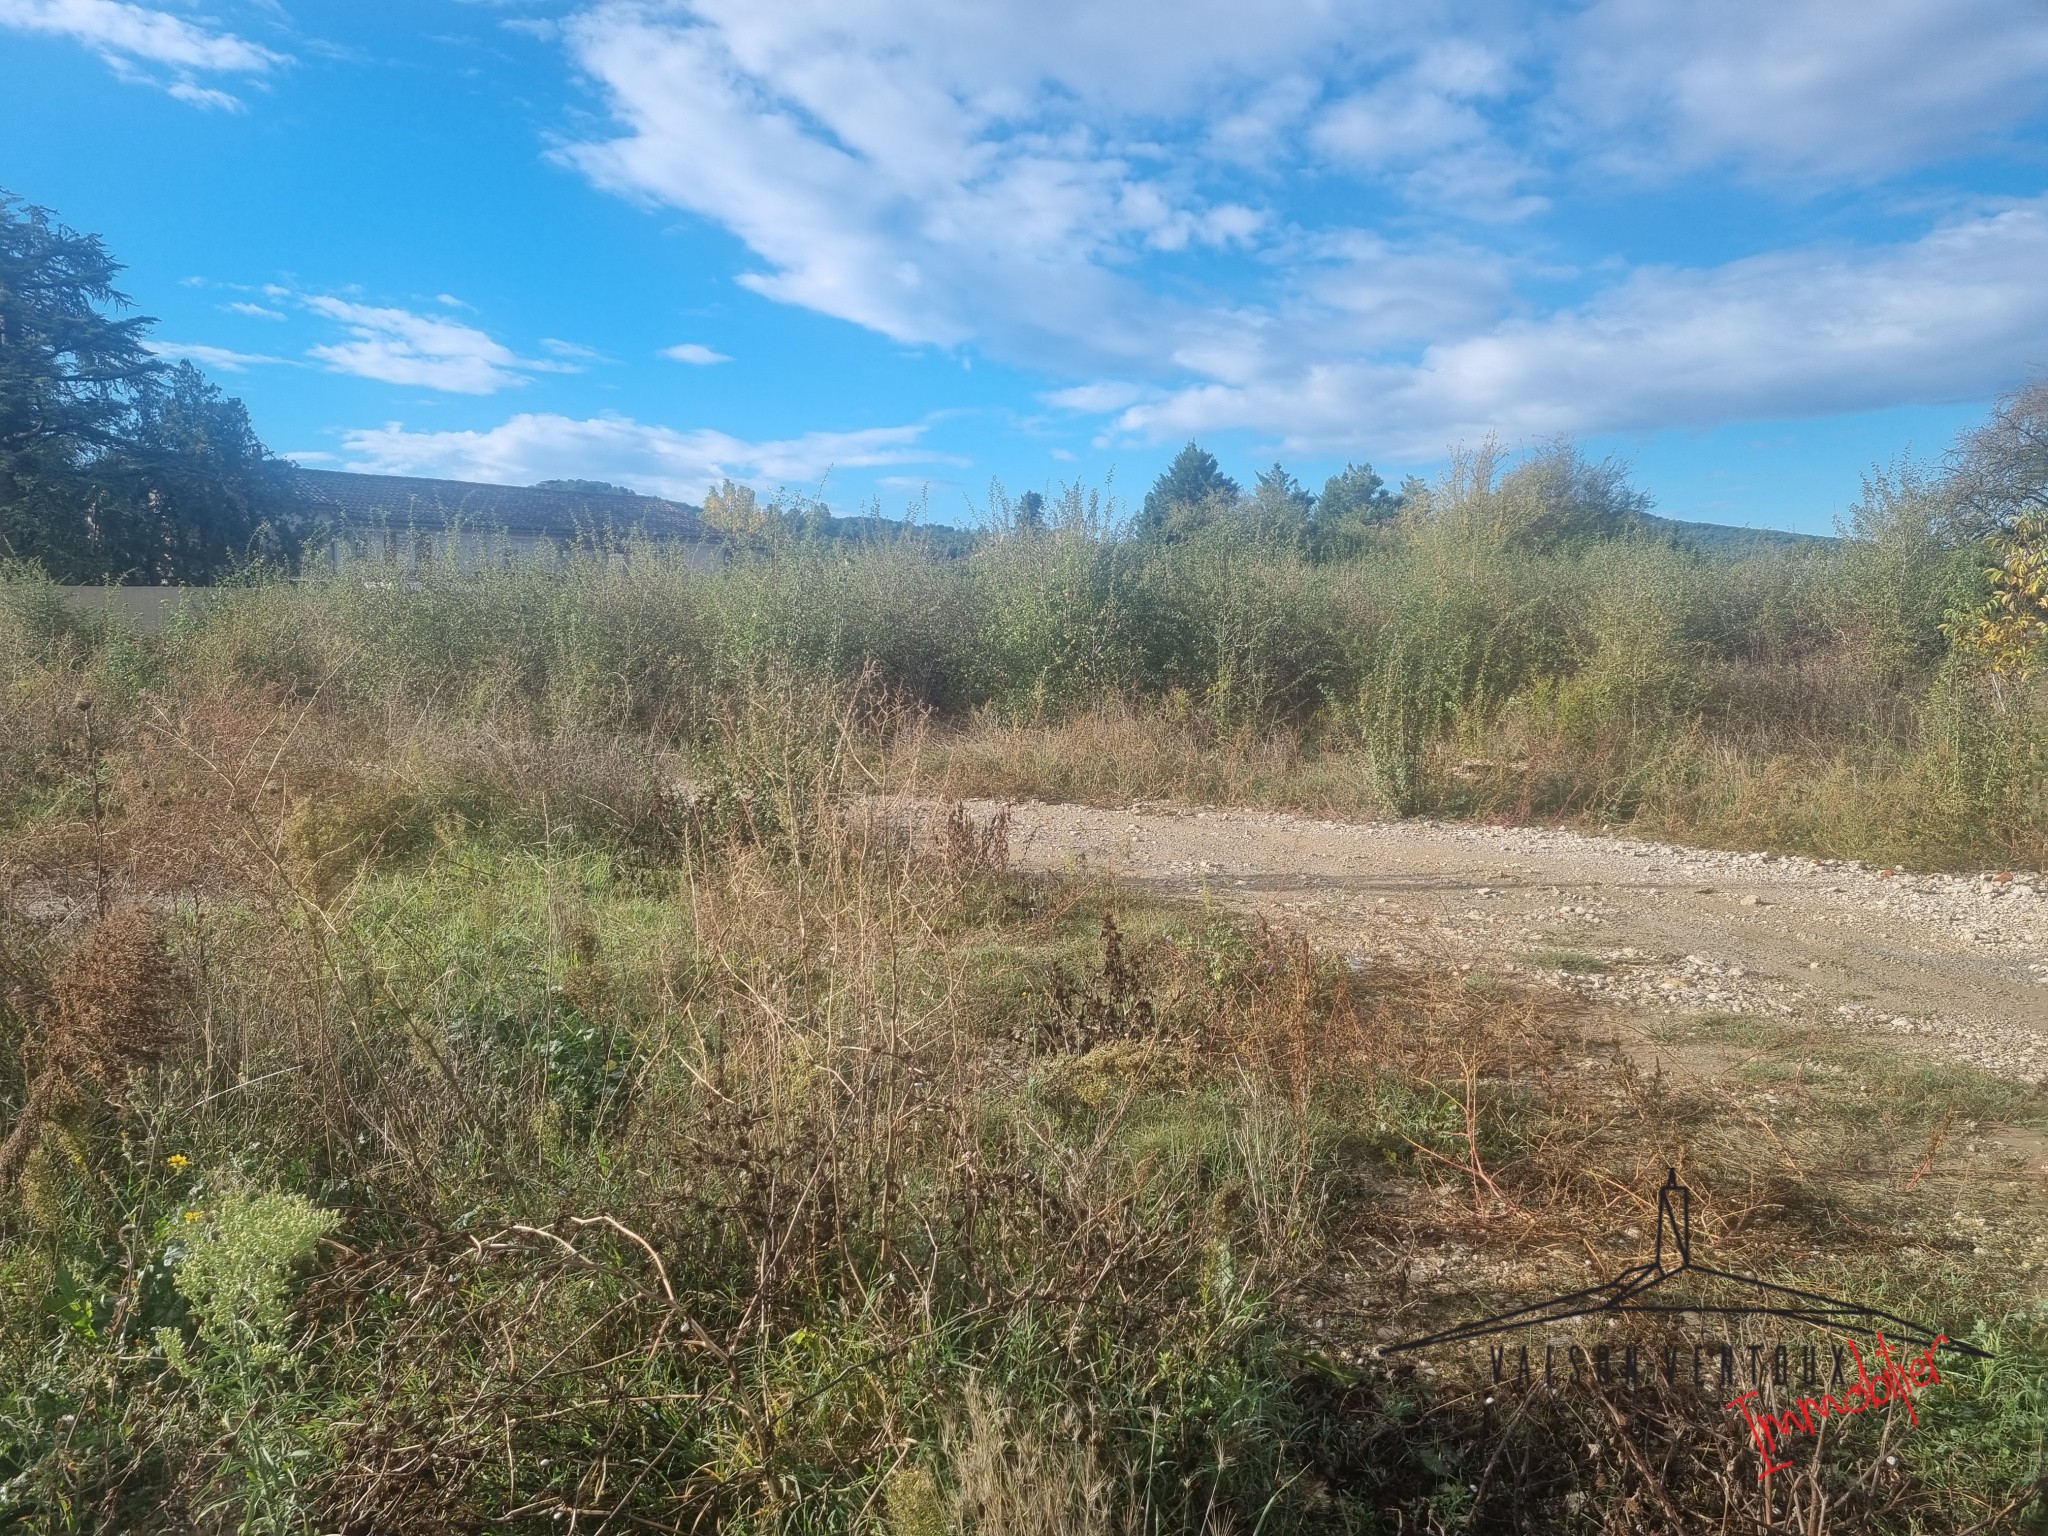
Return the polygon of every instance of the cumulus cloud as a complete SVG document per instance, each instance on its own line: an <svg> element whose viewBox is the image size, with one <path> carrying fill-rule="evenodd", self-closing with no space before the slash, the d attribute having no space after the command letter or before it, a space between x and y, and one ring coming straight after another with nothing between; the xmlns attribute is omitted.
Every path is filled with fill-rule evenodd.
<svg viewBox="0 0 2048 1536"><path fill-rule="evenodd" d="M522 358L481 329L437 316L421 315L401 308L364 305L321 294L304 297L306 307L345 326L350 340L312 347L309 353L335 371L396 384L417 385L451 393L486 394L528 383L530 370L562 371L571 365Z"/></svg>
<svg viewBox="0 0 2048 1536"><path fill-rule="evenodd" d="M494 483L527 484L539 479L593 477L628 483L655 494L692 502L725 477L762 484L815 484L833 469L955 460L918 446L925 428L918 424L839 432L814 432L785 440L751 442L711 429L680 430L615 415L578 420L557 414L524 413L484 431L409 431L399 423L345 433L344 467L367 472L433 476Z"/></svg>
<svg viewBox="0 0 2048 1536"><path fill-rule="evenodd" d="M121 77L159 86L177 98L205 107L235 109L242 104L231 92L199 83L197 77L209 74L262 74L288 61L285 56L246 39L165 12L117 0L0 0L0 26L22 32L70 38L96 51ZM152 68L170 71L169 80L153 72Z"/></svg>

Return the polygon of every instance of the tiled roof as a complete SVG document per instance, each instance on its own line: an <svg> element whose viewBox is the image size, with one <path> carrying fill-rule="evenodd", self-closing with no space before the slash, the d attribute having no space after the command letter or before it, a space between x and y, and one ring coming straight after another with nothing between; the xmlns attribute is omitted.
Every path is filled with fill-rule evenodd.
<svg viewBox="0 0 2048 1536"><path fill-rule="evenodd" d="M717 537L689 505L646 496L565 491L426 478L297 469L294 478L301 514L310 520L433 530L459 523L479 530L569 540L594 532L641 533L654 538L703 541Z"/></svg>

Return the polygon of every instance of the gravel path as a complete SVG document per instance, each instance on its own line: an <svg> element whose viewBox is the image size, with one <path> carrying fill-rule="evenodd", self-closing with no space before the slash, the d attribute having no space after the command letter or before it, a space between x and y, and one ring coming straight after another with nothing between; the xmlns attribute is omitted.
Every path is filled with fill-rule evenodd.
<svg viewBox="0 0 2048 1536"><path fill-rule="evenodd" d="M1417 821L1353 824L1254 810L1196 810L1144 804L1125 810L1030 803L1011 806L1013 851L1022 868L1090 870L1172 896L1203 895L1307 933L1368 967L1377 958L1425 958L1492 971L1530 973L1633 1012L1720 1013L1801 1019L1901 1036L1981 1068L2038 1083L2048 1078L2048 879L2025 872L1970 876L1898 874L1852 862L1719 852L1544 828L1501 828Z"/></svg>

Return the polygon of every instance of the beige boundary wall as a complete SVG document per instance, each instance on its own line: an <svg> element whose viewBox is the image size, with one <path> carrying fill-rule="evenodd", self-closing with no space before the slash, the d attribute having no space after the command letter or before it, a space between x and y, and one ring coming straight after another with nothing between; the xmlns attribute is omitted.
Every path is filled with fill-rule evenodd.
<svg viewBox="0 0 2048 1536"><path fill-rule="evenodd" d="M399 582L418 590L420 568L432 562L464 573L534 561L560 568L567 558L565 547L547 539L489 536L459 528L427 534L408 529L402 538L388 529L334 541L310 556L335 572L360 570L368 584L380 587ZM79 614L111 617L140 633L156 633L168 628L182 605L204 602L212 588L197 586L126 586L60 585L55 589L66 606ZM725 549L719 540L701 539L667 541L660 547L673 551L679 544L689 569L714 572L724 564ZM621 565L631 563L632 545L604 551L604 558Z"/></svg>
<svg viewBox="0 0 2048 1536"><path fill-rule="evenodd" d="M167 628L181 605L189 601L201 601L205 588L170 586L67 586L56 589L67 606L79 613L111 617L141 633L155 633Z"/></svg>

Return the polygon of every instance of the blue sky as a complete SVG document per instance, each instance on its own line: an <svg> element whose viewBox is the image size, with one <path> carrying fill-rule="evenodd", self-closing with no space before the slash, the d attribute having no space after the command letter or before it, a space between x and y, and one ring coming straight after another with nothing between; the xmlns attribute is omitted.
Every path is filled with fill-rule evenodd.
<svg viewBox="0 0 2048 1536"><path fill-rule="evenodd" d="M692 500L720 475L898 513L928 490L931 517L960 521L999 476L1013 491L1108 475L1131 497L1194 435L1242 479L1277 458L1313 484L1350 459L1427 475L1456 443L1532 444L1561 433L1629 459L1665 514L1823 531L1856 494L1860 472L1909 446L1931 458L1999 392L2048 364L2048 6L2032 0L1589 0L1581 5L892 0L202 0L0 0L0 185L108 238L159 338L245 399L268 443L308 464L510 481L589 475Z"/></svg>

